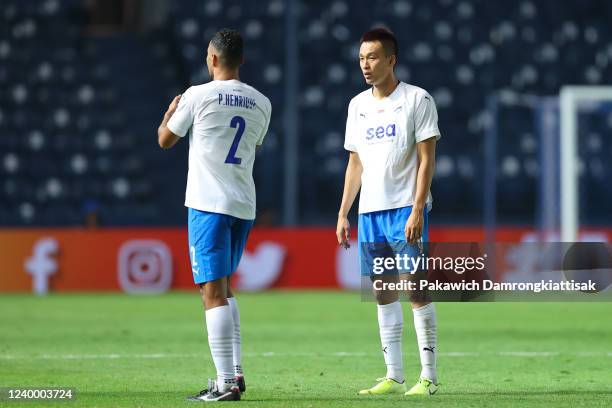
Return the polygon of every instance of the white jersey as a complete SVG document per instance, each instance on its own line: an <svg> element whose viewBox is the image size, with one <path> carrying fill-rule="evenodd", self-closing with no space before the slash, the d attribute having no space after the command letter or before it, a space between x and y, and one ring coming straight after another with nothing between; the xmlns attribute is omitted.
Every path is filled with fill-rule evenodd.
<svg viewBox="0 0 612 408"><path fill-rule="evenodd" d="M167 125L168 129L182 138L189 132L189 166L186 193L185 206L199 210L230 215L238 218L251 220L255 218L256 195L252 172L255 156L256 146L261 145L268 129L271 115L271 105L269 99L252 87L237 80L224 80L191 87L182 95L177 108Z"/></svg>
<svg viewBox="0 0 612 408"><path fill-rule="evenodd" d="M441 138L437 123L437 112L433 98L424 90L415 86L400 82L394 91L386 98L379 100L374 97L371 88L355 96L349 104L344 148L349 151L357 152L363 166L359 207L359 213L365 213L398 208L413 205L416 189L418 161L416 147L416 143L432 137ZM427 203L429 207L433 201L428 191Z"/></svg>

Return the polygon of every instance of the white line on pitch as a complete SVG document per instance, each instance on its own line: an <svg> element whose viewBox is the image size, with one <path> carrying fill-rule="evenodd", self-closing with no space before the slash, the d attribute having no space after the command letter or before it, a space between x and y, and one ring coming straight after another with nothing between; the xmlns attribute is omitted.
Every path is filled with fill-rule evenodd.
<svg viewBox="0 0 612 408"><path fill-rule="evenodd" d="M367 354L369 353L361 352L336 352L332 354L337 357L361 357L369 355Z"/></svg>
<svg viewBox="0 0 612 408"><path fill-rule="evenodd" d="M0 360L21 360L25 359L44 360L93 360L100 359L104 360L115 359L150 359L195 358L202 357L206 354L198 354L194 353L188 354L157 353L145 354L113 354L53 354L31 355L20 355L0 354ZM562 355L582 357L612 357L612 352L567 352L545 351L500 351L498 352L441 352L438 356L445 357L477 357L483 355L495 355L507 357L556 357ZM300 357L362 357L379 356L381 353L351 352L341 351L329 353L295 352L289 353L275 352L270 351L257 353L247 352L242 355L249 357L279 357L283 358Z"/></svg>
<svg viewBox="0 0 612 408"><path fill-rule="evenodd" d="M478 356L481 354L477 352L441 352L437 355L448 357L473 357Z"/></svg>
<svg viewBox="0 0 612 408"><path fill-rule="evenodd" d="M505 351L503 352L499 352L500 357L501 356L524 357L548 357L557 356L561 353L557 352L551 352L547 351L541 352L516 351Z"/></svg>

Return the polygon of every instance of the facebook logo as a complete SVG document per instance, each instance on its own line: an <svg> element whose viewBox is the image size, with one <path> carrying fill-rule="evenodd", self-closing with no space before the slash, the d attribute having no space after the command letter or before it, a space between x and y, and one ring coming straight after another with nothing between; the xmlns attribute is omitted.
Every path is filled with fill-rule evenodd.
<svg viewBox="0 0 612 408"><path fill-rule="evenodd" d="M392 123L385 126L381 126L369 128L366 131L366 140L378 139L382 139L386 137L391 137L391 138L396 136L396 124Z"/></svg>
<svg viewBox="0 0 612 408"><path fill-rule="evenodd" d="M58 268L57 261L53 258L58 251L59 247L58 241L53 238L47 237L38 240L34 245L32 256L27 259L25 263L25 267L28 273L32 275L33 281L33 292L37 294L46 294L49 289L49 280L50 276L56 273Z"/></svg>

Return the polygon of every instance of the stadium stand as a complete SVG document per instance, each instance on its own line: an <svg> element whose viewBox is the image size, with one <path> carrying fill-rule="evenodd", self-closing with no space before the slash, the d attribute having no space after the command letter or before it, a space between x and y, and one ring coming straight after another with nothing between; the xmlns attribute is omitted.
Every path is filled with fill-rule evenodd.
<svg viewBox="0 0 612 408"><path fill-rule="evenodd" d="M271 97L273 117L265 146L258 154L255 170L260 217L267 223L278 223L282 212L285 2L281 0L258 1L218 0L172 2L166 25L144 33L120 32L102 35L85 33L87 18L80 1L38 0L34 1L4 0L0 11L0 143L0 225L81 225L86 211L96 208L105 225L184 224L186 212L181 208L186 170L186 143L171 153L159 151L154 132L171 97L190 85L207 81L204 63L207 41L218 28L229 26L242 30L247 45L242 79ZM448 223L477 223L482 221L484 172L483 141L489 117L486 107L488 95L497 94L510 101L519 94L557 95L562 84L604 84L611 76L612 44L609 23L612 19L612 2L592 0L496 2L459 0L414 1L410 0L301 1L298 12L299 56L299 178L300 224L334 223L340 197L347 155L342 148L347 104L364 87L357 60L359 34L379 23L392 28L400 41L397 77L429 90L437 103L442 133L434 185L436 220ZM536 211L540 154L532 109L510 103L500 110L498 121L498 209L501 222L533 223ZM612 198L612 187L606 176L612 174L611 111L603 114L580 113L581 186L589 220L610 221L608 204Z"/></svg>

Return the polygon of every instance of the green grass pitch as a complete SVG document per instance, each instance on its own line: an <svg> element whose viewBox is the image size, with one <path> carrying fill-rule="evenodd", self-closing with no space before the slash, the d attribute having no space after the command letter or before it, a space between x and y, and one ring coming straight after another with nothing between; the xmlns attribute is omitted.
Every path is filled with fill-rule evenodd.
<svg viewBox="0 0 612 408"><path fill-rule="evenodd" d="M398 395L385 397L357 396L358 390L372 385L375 378L384 375L385 370L378 337L375 304L361 302L358 293L322 292L270 292L238 295L242 318L244 364L248 390L239 404L252 407L397 407L446 406L475 407L491 406L524 407L564 406L571 407L612 407L612 333L611 304L601 303L442 303L437 304L439 328L439 371L442 387L435 397L414 399ZM28 402L0 401L1 406L132 407L176 407L198 405L184 400L186 396L199 391L214 372L207 344L199 295L195 292L153 296L138 296L89 294L48 296L4 295L0 296L0 387L75 387L78 393L73 402ZM405 306L404 360L408 382L413 383L418 378L419 364L411 314Z"/></svg>

